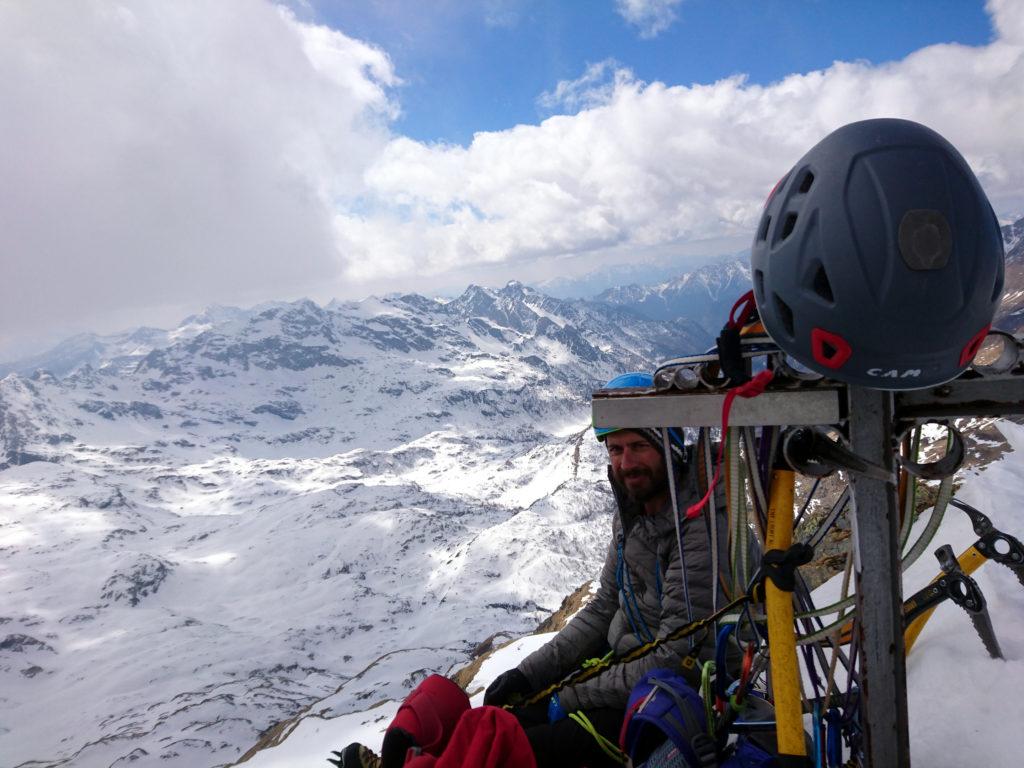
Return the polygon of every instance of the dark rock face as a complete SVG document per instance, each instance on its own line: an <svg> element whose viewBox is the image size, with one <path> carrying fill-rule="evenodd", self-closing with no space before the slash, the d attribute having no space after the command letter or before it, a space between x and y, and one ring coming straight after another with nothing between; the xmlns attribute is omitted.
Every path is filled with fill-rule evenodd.
<svg viewBox="0 0 1024 768"><path fill-rule="evenodd" d="M135 401L129 403L118 401L87 400L79 404L79 408L87 412L98 415L108 420L114 420L120 417L131 415L149 419L162 419L163 415L159 407L150 403Z"/></svg>
<svg viewBox="0 0 1024 768"><path fill-rule="evenodd" d="M53 647L42 641L30 636L22 634L10 634L0 641L0 652L5 652L22 653L32 651L44 651L52 653L56 653Z"/></svg>
<svg viewBox="0 0 1024 768"><path fill-rule="evenodd" d="M303 415L305 412L299 404L293 401L274 401L274 402L263 404L251 410L254 413L269 413L285 420L293 420L298 416Z"/></svg>
<svg viewBox="0 0 1024 768"><path fill-rule="evenodd" d="M255 367L267 370L283 369L301 371L317 366L345 367L356 362L338 356L328 351L329 347L318 345L307 345L273 336L254 341L240 341L213 334L200 334L186 349L187 353L228 365L236 365L245 370Z"/></svg>
<svg viewBox="0 0 1024 768"><path fill-rule="evenodd" d="M994 323L994 327L1014 333L1024 332L1024 217L1003 228L1003 236L1006 249L1006 267L1003 298Z"/></svg>
<svg viewBox="0 0 1024 768"><path fill-rule="evenodd" d="M35 462L55 462L59 460L55 457L51 456L46 456L29 452L19 451L8 451L2 456L3 460L0 464L0 470L13 466L17 466L29 464Z"/></svg>
<svg viewBox="0 0 1024 768"><path fill-rule="evenodd" d="M1024 260L1024 217L1023 217L1010 224L1002 227L1003 242L1006 247L1006 256L1008 262L1012 262Z"/></svg>
<svg viewBox="0 0 1024 768"><path fill-rule="evenodd" d="M103 585L101 598L115 602L123 601L132 607L137 606L142 599L156 593L173 570L173 566L165 560L147 555L137 555L132 563L117 570Z"/></svg>

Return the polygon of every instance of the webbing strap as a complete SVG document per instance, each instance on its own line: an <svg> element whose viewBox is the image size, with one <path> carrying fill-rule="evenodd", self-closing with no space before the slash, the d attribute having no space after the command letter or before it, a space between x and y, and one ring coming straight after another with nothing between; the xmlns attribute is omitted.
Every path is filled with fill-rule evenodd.
<svg viewBox="0 0 1024 768"><path fill-rule="evenodd" d="M773 377L773 371L765 370L757 374L753 379L742 385L731 389L727 392L723 403L722 418L723 439L720 441L714 477L709 483L709 487L703 498L688 508L685 516L688 520L701 514L702 507L707 504L719 480L721 471L724 451L726 441L724 437L728 429L729 414L734 400L737 396L745 398L753 398L763 393Z"/></svg>
<svg viewBox="0 0 1024 768"><path fill-rule="evenodd" d="M814 548L804 543L791 544L786 550L774 549L766 551L763 556L761 567L752 581L751 594L758 600L763 596L761 590L766 579L770 579L778 589L787 592L793 592L796 586L796 578L797 568L810 562L814 555Z"/></svg>

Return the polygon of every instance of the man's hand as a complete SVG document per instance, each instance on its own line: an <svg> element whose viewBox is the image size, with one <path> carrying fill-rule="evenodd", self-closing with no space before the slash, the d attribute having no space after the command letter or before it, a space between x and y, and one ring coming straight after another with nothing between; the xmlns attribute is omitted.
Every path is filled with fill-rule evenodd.
<svg viewBox="0 0 1024 768"><path fill-rule="evenodd" d="M501 706L508 704L515 704L521 701L522 697L532 692L532 687L524 674L517 669L511 669L498 676L485 691L484 700L484 705Z"/></svg>

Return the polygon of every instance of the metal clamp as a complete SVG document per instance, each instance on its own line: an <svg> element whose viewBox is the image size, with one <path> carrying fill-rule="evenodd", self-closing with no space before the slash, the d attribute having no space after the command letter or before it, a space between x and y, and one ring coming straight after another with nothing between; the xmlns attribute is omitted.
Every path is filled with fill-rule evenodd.
<svg viewBox="0 0 1024 768"><path fill-rule="evenodd" d="M895 452L896 458L901 467L911 475L926 480L940 480L950 476L960 469L965 459L966 452L962 435L956 427L949 423L942 421L932 421L924 423L932 423L945 427L948 431L952 441L945 455L933 462L919 463L905 457L899 452ZM897 437L897 444L903 441L908 432L916 426L912 424L907 426Z"/></svg>
<svg viewBox="0 0 1024 768"><path fill-rule="evenodd" d="M894 482L894 474L881 466L868 461L854 453L839 441L831 439L823 429L814 427L801 427L787 431L783 438L782 449L783 456L788 465L797 473L813 477L825 477L837 469L890 483Z"/></svg>

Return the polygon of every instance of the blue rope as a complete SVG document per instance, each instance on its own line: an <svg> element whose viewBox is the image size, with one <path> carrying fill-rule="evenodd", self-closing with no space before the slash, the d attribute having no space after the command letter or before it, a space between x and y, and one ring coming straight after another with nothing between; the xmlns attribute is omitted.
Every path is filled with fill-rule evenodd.
<svg viewBox="0 0 1024 768"><path fill-rule="evenodd" d="M643 618L632 584L628 570L625 566L623 551L623 538L620 534L617 548L618 560L616 575L617 585L624 598L627 619L635 636L642 638L646 642L654 641L654 635ZM636 621L633 615L634 611L636 614ZM637 619L641 626L637 627Z"/></svg>

